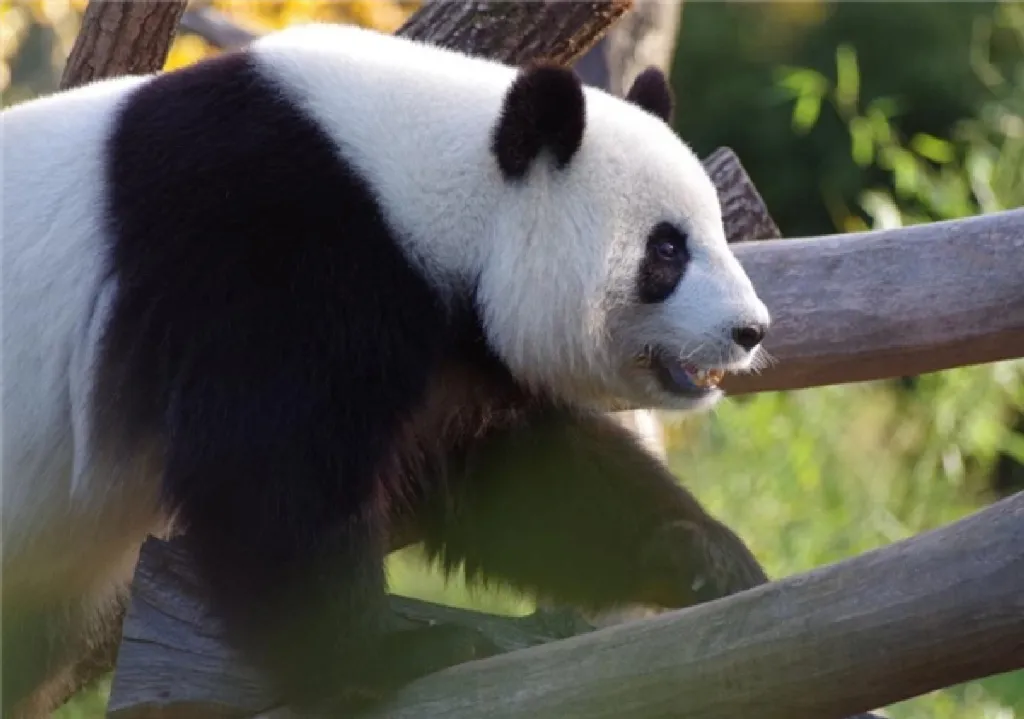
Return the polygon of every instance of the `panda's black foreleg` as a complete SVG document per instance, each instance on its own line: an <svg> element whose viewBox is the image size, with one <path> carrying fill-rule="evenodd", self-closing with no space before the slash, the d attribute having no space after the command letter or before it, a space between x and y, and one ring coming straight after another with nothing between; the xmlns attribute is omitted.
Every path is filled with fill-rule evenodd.
<svg viewBox="0 0 1024 719"><path fill-rule="evenodd" d="M463 565L468 579L496 579L535 595L595 611L635 603L678 608L720 597L766 582L765 573L744 543L727 527L709 515L655 455L651 455L632 434L605 415L553 412L542 418L499 431L473 446L448 478L452 497L427 505L422 518L427 552L451 570Z"/></svg>
<svg viewBox="0 0 1024 719"><path fill-rule="evenodd" d="M361 415L339 411L331 399L337 391L321 373L308 371L311 359L290 365L285 360L263 372L254 359L245 371L225 372L215 363L198 365L192 382L182 382L170 406L166 490L184 529L184 540L208 597L206 601L243 657L268 673L283 701L314 716L333 716L379 697L416 676L469 658L458 638L442 631L389 632L383 563L386 528L372 468L386 442L386 408L366 408Z"/></svg>

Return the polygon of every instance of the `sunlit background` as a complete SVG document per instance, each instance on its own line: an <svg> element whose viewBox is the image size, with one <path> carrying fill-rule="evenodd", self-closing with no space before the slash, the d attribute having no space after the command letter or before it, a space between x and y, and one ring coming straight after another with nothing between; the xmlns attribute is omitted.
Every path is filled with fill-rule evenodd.
<svg viewBox="0 0 1024 719"><path fill-rule="evenodd" d="M724 144L738 153L786 236L826 234L953 218L1024 206L1024 4L1001 2L916 3L808 2L685 2L672 74L679 105L676 128L703 155ZM729 401L711 415L684 420L666 416L672 468L710 509L739 531L774 577L802 571L889 543L958 518L1002 496L1024 489L1024 363L1017 361L883 382L757 396ZM5 106L55 89L87 0L0 1L0 88ZM218 0L207 4L254 33L309 20L348 22L394 31L417 6L416 2L291 0L268 2ZM930 694L883 710L890 717L902 719L1024 719L1024 671ZM394 592L512 614L530 611L529 603L518 597L446 587L408 551L390 562ZM173 46L167 67L186 65L217 51L195 35L180 34ZM102 717L106 686L62 709L60 719Z"/></svg>

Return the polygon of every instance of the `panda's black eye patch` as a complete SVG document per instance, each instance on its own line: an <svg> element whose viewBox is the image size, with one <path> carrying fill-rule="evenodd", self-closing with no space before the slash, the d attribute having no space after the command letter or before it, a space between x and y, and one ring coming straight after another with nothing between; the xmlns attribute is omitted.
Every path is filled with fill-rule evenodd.
<svg viewBox="0 0 1024 719"><path fill-rule="evenodd" d="M676 288L684 273L689 260L686 235L680 229L668 222L662 222L655 226L648 235L645 254L641 264L638 279L638 296L643 303L656 303L666 300Z"/></svg>

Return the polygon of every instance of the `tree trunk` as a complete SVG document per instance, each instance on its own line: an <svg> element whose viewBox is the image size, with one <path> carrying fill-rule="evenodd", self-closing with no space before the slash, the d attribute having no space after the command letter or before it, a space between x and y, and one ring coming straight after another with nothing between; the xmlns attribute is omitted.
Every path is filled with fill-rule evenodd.
<svg viewBox="0 0 1024 719"><path fill-rule="evenodd" d="M122 0L91 0L84 13L81 28L66 64L61 83L63 89L114 76L150 73L164 66L180 19L185 10L187 0L161 0L157 2L126 2Z"/></svg>

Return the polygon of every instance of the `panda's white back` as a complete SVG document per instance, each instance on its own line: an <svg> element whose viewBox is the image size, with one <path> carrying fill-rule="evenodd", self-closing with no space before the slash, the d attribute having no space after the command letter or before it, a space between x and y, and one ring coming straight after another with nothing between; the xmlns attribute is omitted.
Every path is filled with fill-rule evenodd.
<svg viewBox="0 0 1024 719"><path fill-rule="evenodd" d="M104 522L75 500L88 497L87 475L77 474L89 449L83 442L88 355L93 345L87 337L91 315L102 308L97 301L105 265L102 227L104 142L121 98L145 79L129 78L97 83L72 94L62 94L6 110L3 116L3 214L2 218L3 412L2 498L5 583L16 586L30 574L40 580L83 558L67 552L68 546L87 546ZM16 555L16 566L7 562Z"/></svg>

